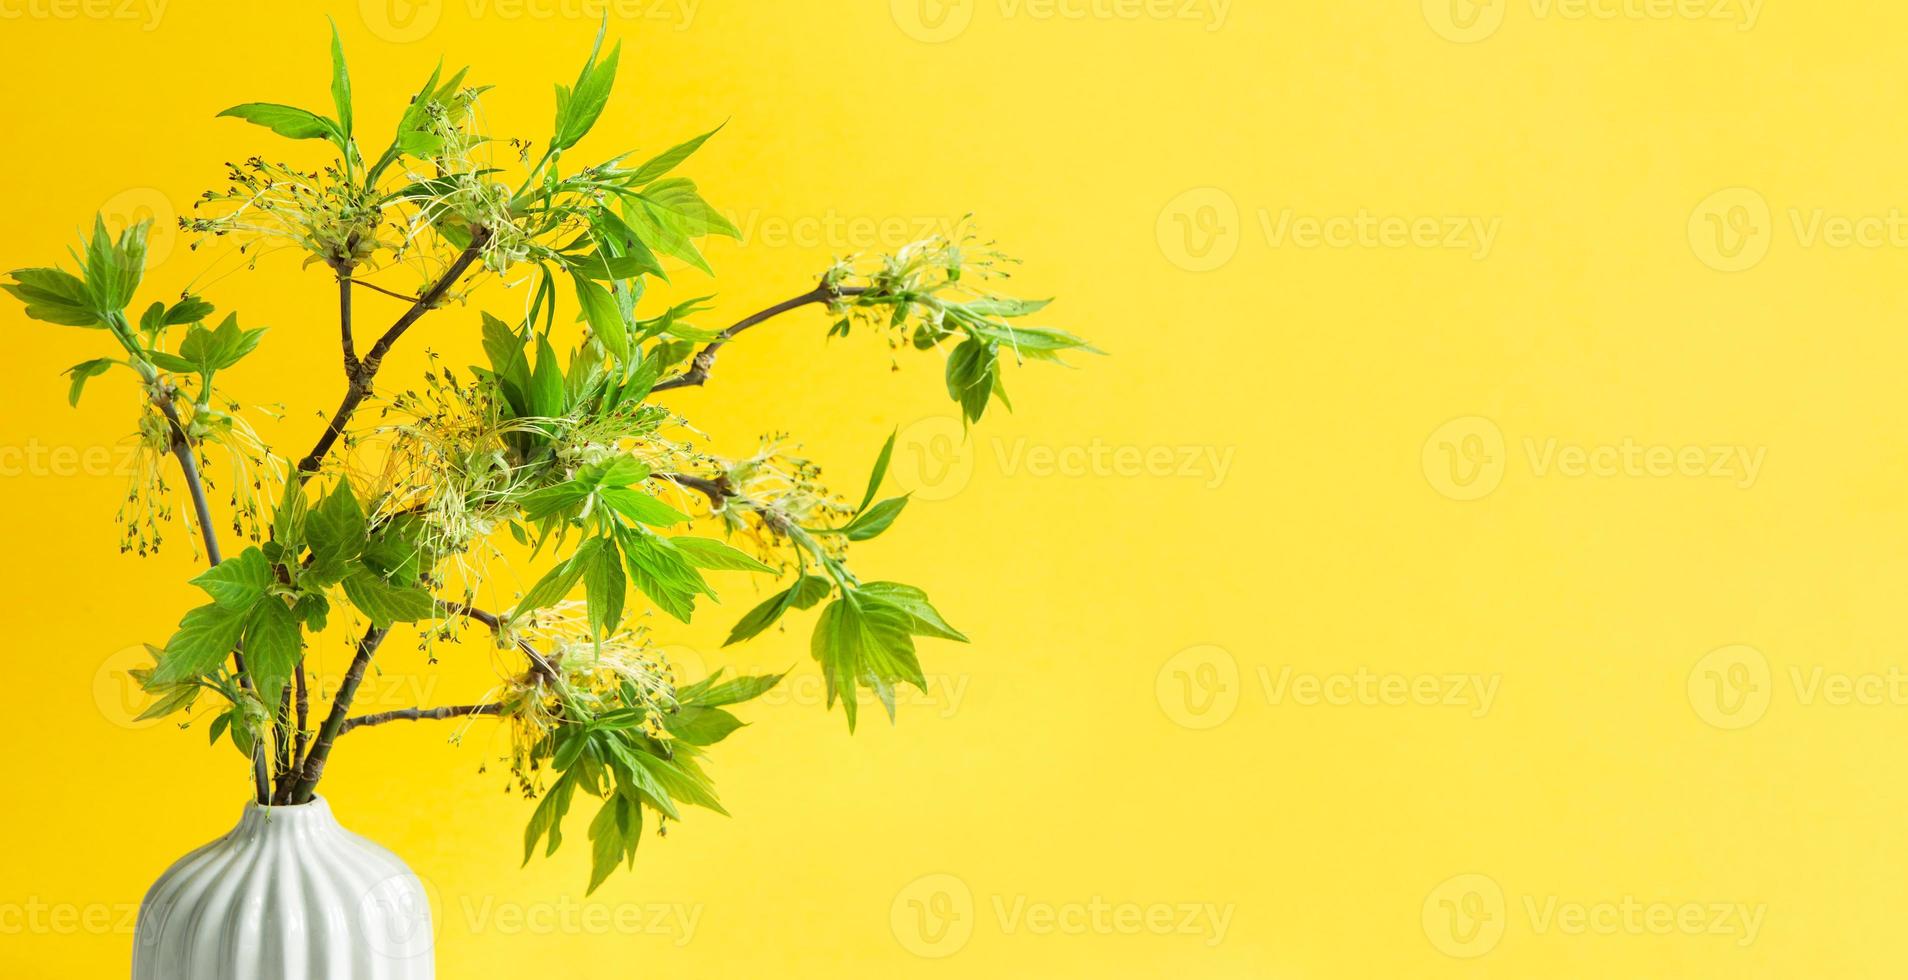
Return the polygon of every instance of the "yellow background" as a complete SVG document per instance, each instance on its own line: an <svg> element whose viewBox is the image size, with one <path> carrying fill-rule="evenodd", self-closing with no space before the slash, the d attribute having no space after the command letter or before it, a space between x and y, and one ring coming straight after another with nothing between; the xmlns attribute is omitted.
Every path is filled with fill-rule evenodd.
<svg viewBox="0 0 1908 980"><path fill-rule="evenodd" d="M390 725L341 742L325 791L345 825L399 851L436 889L440 975L1452 977L1893 977L1908 899L1903 692L1885 686L1908 658L1900 612L1908 536L1903 257L1899 47L1908 9L1881 3L1709 3L1237 3L1061 5L1079 18L1008 0L703 3L630 5L610 25L626 45L615 100L577 158L661 147L730 119L686 170L749 234L710 246L719 283L683 272L674 295L720 290L721 313L740 315L804 289L834 254L898 243L969 211L1025 263L1021 291L1059 297L1045 321L1090 336L1112 356L1008 374L1018 413L990 416L964 450L952 447L937 363L889 355L867 336L825 347L812 311L758 330L726 354L709 388L665 396L734 451L785 428L850 489L892 425L905 427L896 471L921 497L890 534L857 550L862 570L923 585L974 644L923 643L934 692L852 736L815 701L806 618L735 652L716 644L759 593L740 575L722 580L728 600L694 628L660 627L686 665L797 666L791 691L754 706L712 758L730 820L697 812L584 903L583 818L558 858L517 868L526 803L507 792L490 726ZM60 369L102 353L101 335L30 322L0 303L10 393L0 423L9 660L0 726L0 973L20 977L124 975L130 906L171 860L230 826L246 793L243 763L193 730L128 728L121 673L192 601L186 549L146 562L115 554L122 477L84 454L124 435L136 396L114 375L69 411ZM244 154L304 151L213 112L247 99L325 105L325 11L343 28L365 134L383 134L438 55L474 67L495 133L539 139L595 28L591 6L467 1L133 6L3 0L5 269L57 259L95 209L167 219ZM280 257L205 287L211 300L275 328L234 391L289 406L274 445L300 452L340 392L328 277ZM428 665L409 643L390 644L369 704L454 703L483 693L498 665L473 641ZM1645 468L1559 469L1550 450L1739 447L1762 462L1754 478ZM1496 228L1487 250L1387 236L1274 240L1286 210L1296 219L1427 218ZM1014 911L1210 904L1225 932L1089 926L1084 934L1041 930ZM426 344L463 363L475 354L475 307L432 315L385 371L392 386L419 369ZM1385 686L1474 674L1496 692L1489 704L1386 703ZM175 292L207 267L171 235L146 296ZM1344 703L1293 703L1284 671L1336 686L1376 679ZM1709 934L1709 906L1754 914L1758 927ZM311 653L334 678L347 657L339 631ZM1810 231L1868 217L1854 243ZM1094 446L1129 453L1063 469ZM633 909L641 928L589 927ZM1569 929L1571 908L1613 929ZM1834 677L1880 697L1835 697Z"/></svg>

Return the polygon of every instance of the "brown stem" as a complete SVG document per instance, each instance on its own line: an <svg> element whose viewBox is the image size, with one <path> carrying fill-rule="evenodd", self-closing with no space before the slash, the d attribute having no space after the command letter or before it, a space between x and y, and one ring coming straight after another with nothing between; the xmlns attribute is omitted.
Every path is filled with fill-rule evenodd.
<svg viewBox="0 0 1908 980"><path fill-rule="evenodd" d="M379 293L407 302L415 302L417 298L415 295L408 295L378 285L368 281L351 278L347 281Z"/></svg>
<svg viewBox="0 0 1908 980"><path fill-rule="evenodd" d="M500 616L490 613L466 603L455 603L444 600L437 600L437 608L446 615L466 617L477 621L491 629L496 635L503 636L506 630L506 625ZM554 679L557 675L555 664L557 657L547 657L526 640L518 636L514 645L530 659L532 673Z"/></svg>
<svg viewBox="0 0 1908 980"><path fill-rule="evenodd" d="M314 447L299 463L297 471L301 480L316 472L333 445L341 436L359 405L371 393L373 380L384 357L407 330L436 305L479 257L490 236L489 230L479 228L474 231L471 242L445 272L370 348L352 371L347 391Z"/></svg>
<svg viewBox="0 0 1908 980"><path fill-rule="evenodd" d="M305 668L302 661L296 665L294 674L295 696L295 715L296 727L293 758L294 766L305 757L309 740L308 726L309 716L309 696Z"/></svg>
<svg viewBox="0 0 1908 980"><path fill-rule="evenodd" d="M663 391L681 387L702 385L708 378L718 352L726 343L742 332L780 314L814 303L831 301L839 297L858 295L867 291L861 287L834 288L823 282L810 291L755 313L720 332L715 339L703 347L692 359L690 367L681 374L658 382L651 391Z"/></svg>
<svg viewBox="0 0 1908 980"><path fill-rule="evenodd" d="M355 352L355 343L353 331L352 302L352 281L348 267L340 270L338 281L340 318L341 342L346 378L354 381L359 368L359 362Z"/></svg>
<svg viewBox="0 0 1908 980"><path fill-rule="evenodd" d="M447 706L427 709L418 707L399 709L349 718L340 731L340 736L357 728L377 725L400 720L438 720L469 716L493 716L501 713L501 704L492 703L480 705Z"/></svg>
<svg viewBox="0 0 1908 980"><path fill-rule="evenodd" d="M171 390L162 388L155 372L146 378L151 398L167 421L169 429L169 449L181 468L188 494L192 502L210 566L218 566L223 559L216 534L212 527L209 505L193 451L190 438L174 403ZM252 761L255 800L262 805L269 801L270 791L268 768L263 745L254 745ZM236 649L232 653L233 669L244 691L252 692L254 688L242 652Z"/></svg>
<svg viewBox="0 0 1908 980"><path fill-rule="evenodd" d="M387 629L374 626L366 632L334 698L332 708L303 764L301 772L286 801L293 805L309 802L322 775L331 750L347 719L350 705L376 650L388 633Z"/></svg>
<svg viewBox="0 0 1908 980"><path fill-rule="evenodd" d="M737 496L726 476L711 479L686 474L670 473L653 473L650 478L665 480L701 493L709 499L713 508L721 509L728 499Z"/></svg>

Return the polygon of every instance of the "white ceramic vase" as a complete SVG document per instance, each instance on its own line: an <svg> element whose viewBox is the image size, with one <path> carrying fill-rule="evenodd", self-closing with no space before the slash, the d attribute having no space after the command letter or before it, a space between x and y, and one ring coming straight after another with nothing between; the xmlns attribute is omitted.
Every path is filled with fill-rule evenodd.
<svg viewBox="0 0 1908 980"><path fill-rule="evenodd" d="M391 852L341 827L322 798L300 806L264 807L248 803L237 826L225 836L185 856L165 872L146 894L137 920L132 980L429 980L435 976L430 908L423 882Z"/></svg>

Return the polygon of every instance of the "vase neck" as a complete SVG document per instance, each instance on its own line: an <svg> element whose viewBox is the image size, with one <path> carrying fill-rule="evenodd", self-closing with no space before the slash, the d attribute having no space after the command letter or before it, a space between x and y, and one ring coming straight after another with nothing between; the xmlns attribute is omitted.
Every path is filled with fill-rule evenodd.
<svg viewBox="0 0 1908 980"><path fill-rule="evenodd" d="M308 803L285 806L262 806L253 801L246 804L235 832L244 836L325 833L342 830L324 798L315 798Z"/></svg>

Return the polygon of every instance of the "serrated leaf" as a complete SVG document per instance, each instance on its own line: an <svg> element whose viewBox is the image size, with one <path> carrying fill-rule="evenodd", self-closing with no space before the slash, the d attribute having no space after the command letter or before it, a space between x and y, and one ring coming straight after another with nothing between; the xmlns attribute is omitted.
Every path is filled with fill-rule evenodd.
<svg viewBox="0 0 1908 980"><path fill-rule="evenodd" d="M278 597L267 596L251 610L244 636L246 668L262 701L269 705L277 705L283 690L301 656L302 642L298 618Z"/></svg>
<svg viewBox="0 0 1908 980"><path fill-rule="evenodd" d="M91 297L83 281L69 273L53 268L16 269L8 274L13 282L0 285L7 292L26 305L26 315L33 319L60 325L83 327L104 327L104 321L93 305Z"/></svg>
<svg viewBox="0 0 1908 980"><path fill-rule="evenodd" d="M211 672L238 643L247 619L248 610L223 606L214 603L194 608L182 617L178 628L166 645L165 653L150 678L153 684L175 683L195 678Z"/></svg>
<svg viewBox="0 0 1908 980"><path fill-rule="evenodd" d="M573 273L572 277L579 304L594 336L621 362L629 357L628 329L618 305L608 290L582 275Z"/></svg>
<svg viewBox="0 0 1908 980"><path fill-rule="evenodd" d="M705 746L718 743L743 725L734 715L715 707L701 706L686 706L673 713L664 716L664 726L674 738L694 745Z"/></svg>
<svg viewBox="0 0 1908 980"><path fill-rule="evenodd" d="M342 141L342 136L334 122L307 110L275 103L246 103L229 108L219 113L218 117L234 117L265 127L282 136L292 139L325 139Z"/></svg>
<svg viewBox="0 0 1908 980"><path fill-rule="evenodd" d="M839 531L850 541L862 541L874 538L885 531L895 520L908 503L909 497L904 496L885 499L862 512Z"/></svg>
<svg viewBox="0 0 1908 980"><path fill-rule="evenodd" d="M889 467L898 432L897 430L890 434L878 456L862 499L856 508L857 515L866 510L875 497Z"/></svg>
<svg viewBox="0 0 1908 980"><path fill-rule="evenodd" d="M714 707L746 702L760 696L777 685L787 674L741 676L718 682L719 672L695 684L678 691L678 699L682 704L706 707Z"/></svg>
<svg viewBox="0 0 1908 980"><path fill-rule="evenodd" d="M68 398L70 406L76 407L87 381L108 371L118 361L108 358L101 358L83 362L72 367L65 372L70 378Z"/></svg>
<svg viewBox="0 0 1908 980"><path fill-rule="evenodd" d="M583 572L589 622L593 631L601 635L613 632L621 620L628 586L620 554L613 540L599 539L603 544L593 554Z"/></svg>
<svg viewBox="0 0 1908 980"><path fill-rule="evenodd" d="M840 698L851 732L856 724L858 686L868 685L888 707L892 719L893 685L904 680L924 690L926 685L915 655L908 614L886 603L862 601L850 590L823 609L811 639L811 653L823 668L830 706Z"/></svg>
<svg viewBox="0 0 1908 980"><path fill-rule="evenodd" d="M351 86L341 42L335 22L332 23L331 50L332 75L331 94L336 112L339 128L346 139L351 136L353 127Z"/></svg>
<svg viewBox="0 0 1908 980"><path fill-rule="evenodd" d="M968 638L946 622L930 603L924 591L916 587L894 582L867 582L857 587L857 593L866 598L882 601L899 609L910 617L910 631L916 636L928 636L966 642Z"/></svg>
<svg viewBox="0 0 1908 980"><path fill-rule="evenodd" d="M273 580L270 564L258 547L249 547L240 553L227 559L190 580L192 584L200 587L219 605L227 608L243 610L251 608L265 593Z"/></svg>
<svg viewBox="0 0 1908 980"><path fill-rule="evenodd" d="M596 492L607 506L625 518L642 524L659 527L668 527L687 522L689 517L653 496L631 488L610 486L601 488Z"/></svg>
<svg viewBox="0 0 1908 980"><path fill-rule="evenodd" d="M700 568L715 570L730 570L773 573L774 569L753 557L721 541L699 537L679 536L668 539L677 551L687 556L690 562Z"/></svg>
<svg viewBox="0 0 1908 980"><path fill-rule="evenodd" d="M387 628L395 622L413 622L427 618L435 612L435 604L430 593L421 588L393 584L364 565L354 563L344 576L341 583L347 597L376 627Z"/></svg>

